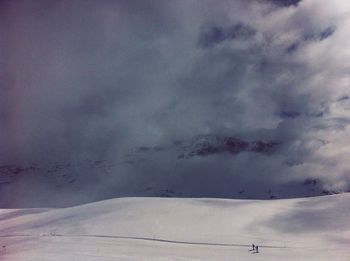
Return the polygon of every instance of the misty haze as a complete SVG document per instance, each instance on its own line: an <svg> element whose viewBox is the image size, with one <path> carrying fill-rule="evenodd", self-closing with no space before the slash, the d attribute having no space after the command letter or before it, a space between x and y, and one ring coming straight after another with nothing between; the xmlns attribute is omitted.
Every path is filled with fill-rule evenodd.
<svg viewBox="0 0 350 261"><path fill-rule="evenodd" d="M162 240L178 242L250 246L253 242L272 251L293 251L288 254L273 252L265 260L314 260L350 260L344 249L350 242L350 214L348 208L350 185L350 2L346 0L175 0L171 1L151 0L51 0L5 0L0 2L0 209L0 255L11 260L230 260L251 260L251 251L246 258L237 247L233 253L206 250L188 253L179 246L154 255L148 249L136 250L127 240L159 239L158 243L147 242L143 244L161 244ZM29 236L45 235L45 240L58 240L63 253L69 244L63 236L111 236L109 244L118 238L124 245L115 257L106 246L103 259L91 252L86 259L77 252L68 257L53 255L49 246L39 248L10 238L19 234ZM322 252L317 256L310 250L300 251L302 237L313 244L310 248L334 244L335 252L328 256ZM236 218L237 212L251 219L248 224ZM87 237L90 251L96 242ZM18 247L21 251L6 250L6 246ZM201 220L199 224L186 223L193 219ZM260 252L254 258L264 258ZM31 248L31 254L23 250Z"/></svg>

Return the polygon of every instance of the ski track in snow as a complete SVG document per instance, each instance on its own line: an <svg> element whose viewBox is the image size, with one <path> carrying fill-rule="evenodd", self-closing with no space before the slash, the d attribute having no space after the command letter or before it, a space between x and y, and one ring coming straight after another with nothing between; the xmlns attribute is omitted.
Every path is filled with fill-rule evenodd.
<svg viewBox="0 0 350 261"><path fill-rule="evenodd" d="M163 239L158 238L138 237L123 236L113 235L65 235L61 234L47 235L35 235L25 234L21 235L19 234L17 235L0 235L1 238L20 237L71 237L75 238L80 237L95 238L103 238L124 239L148 241L150 241L168 243L174 244L197 245L201 245L230 247L251 247L251 244L239 244L235 243L229 244L225 243L205 242L198 242L182 241ZM259 247L268 248L301 248L299 247L277 246L269 245L259 245Z"/></svg>

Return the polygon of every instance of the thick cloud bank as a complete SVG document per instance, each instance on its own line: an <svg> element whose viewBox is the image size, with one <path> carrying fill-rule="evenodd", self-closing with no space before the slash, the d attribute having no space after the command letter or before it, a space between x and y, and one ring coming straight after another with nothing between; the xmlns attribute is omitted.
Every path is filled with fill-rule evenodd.
<svg viewBox="0 0 350 261"><path fill-rule="evenodd" d="M326 1L313 0L289 1L256 0L216 1L64 1L1 1L0 20L0 159L3 164L11 162L39 162L95 160L103 159L116 164L112 174L92 178L99 190L110 189L131 193L141 187L155 186L185 188L193 194L214 196L229 195L230 187L241 182L240 187L246 187L303 180L308 177L319 178L328 189L348 190L350 175L349 153L350 149L350 2L342 0ZM246 142L257 141L279 143L278 149L268 154L246 151L233 155L225 153L178 160L177 143L190 143L200 135L237 138ZM141 147L146 148L141 156L132 152ZM86 170L84 180L94 176ZM160 148L147 154L147 148Z"/></svg>

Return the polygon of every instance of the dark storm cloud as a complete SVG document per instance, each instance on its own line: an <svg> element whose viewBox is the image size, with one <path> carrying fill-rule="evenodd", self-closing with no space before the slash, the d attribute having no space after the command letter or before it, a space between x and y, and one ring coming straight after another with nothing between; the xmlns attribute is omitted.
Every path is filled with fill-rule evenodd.
<svg viewBox="0 0 350 261"><path fill-rule="evenodd" d="M336 29L332 27L327 27L327 28L321 31L322 32L314 33L310 33L305 35L304 38L305 41L314 40L318 41L317 40L321 41L326 39L331 36L332 36Z"/></svg>
<svg viewBox="0 0 350 261"><path fill-rule="evenodd" d="M313 176L329 181L326 186L344 188L350 169L347 162L349 104L345 98L349 94L348 55L345 50L349 42L348 17L349 4L339 1L333 4L320 5L315 1L209 1L64 1L14 1L2 2L0 24L1 38L0 133L2 162L36 162L100 160L104 159L114 163L112 170L100 170L97 174L87 168L82 171L75 169L88 186L94 183L95 195L103 191L109 195L133 195L136 190L141 196L149 187L164 189L175 188L187 195L234 196L243 187L265 193L268 187ZM179 146L172 145L178 142L187 144L203 134L212 137L232 137L246 141L277 142L282 143L275 152L267 155L250 151L234 155L195 157L188 161L177 161ZM161 148L133 154L135 148ZM291 8L278 8L270 2L287 6Z"/></svg>
<svg viewBox="0 0 350 261"><path fill-rule="evenodd" d="M286 7L291 6L295 6L303 0L267 0L265 1L271 2L277 5Z"/></svg>
<svg viewBox="0 0 350 261"><path fill-rule="evenodd" d="M323 30L319 32L308 32L303 35L302 39L301 39L297 42L293 43L286 48L286 52L288 53L292 53L294 52L304 44L307 44L309 40L310 41L322 41L332 36L336 30L335 28L330 26Z"/></svg>
<svg viewBox="0 0 350 261"><path fill-rule="evenodd" d="M323 40L331 36L335 32L335 28L329 27L327 28L319 34L319 39L322 40Z"/></svg>
<svg viewBox="0 0 350 261"><path fill-rule="evenodd" d="M198 42L200 47L205 48L211 47L222 42L226 40L233 40L237 39L246 40L252 37L255 33L254 29L247 25L245 25L241 23L238 23L234 25L227 28L223 28L218 26L214 26L208 29L204 29L202 34L201 34Z"/></svg>
<svg viewBox="0 0 350 261"><path fill-rule="evenodd" d="M281 114L280 114L282 118L295 118L300 116L300 113L295 111L282 111Z"/></svg>

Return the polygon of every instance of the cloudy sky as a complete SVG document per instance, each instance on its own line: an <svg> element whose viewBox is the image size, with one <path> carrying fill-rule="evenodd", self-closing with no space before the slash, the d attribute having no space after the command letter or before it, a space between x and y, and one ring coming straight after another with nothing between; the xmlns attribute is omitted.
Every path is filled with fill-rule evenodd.
<svg viewBox="0 0 350 261"><path fill-rule="evenodd" d="M266 183L316 177L332 188L348 190L350 178L350 129L350 2L346 0L321 1L243 0L107 1L30 1L0 1L0 158L2 163L94 159L105 159L111 162L123 162L138 147L156 147L169 148L178 141L187 142L201 135L232 137L247 141L257 140L279 142L278 149L269 155L249 151L235 155L220 154L187 161L175 170L177 158L169 150L142 156L143 161L154 164L119 164L112 175L121 184L119 189L135 186L135 179L142 183L160 181L164 187L175 184L200 193L219 194L228 181L243 179L245 183L261 181Z"/></svg>

